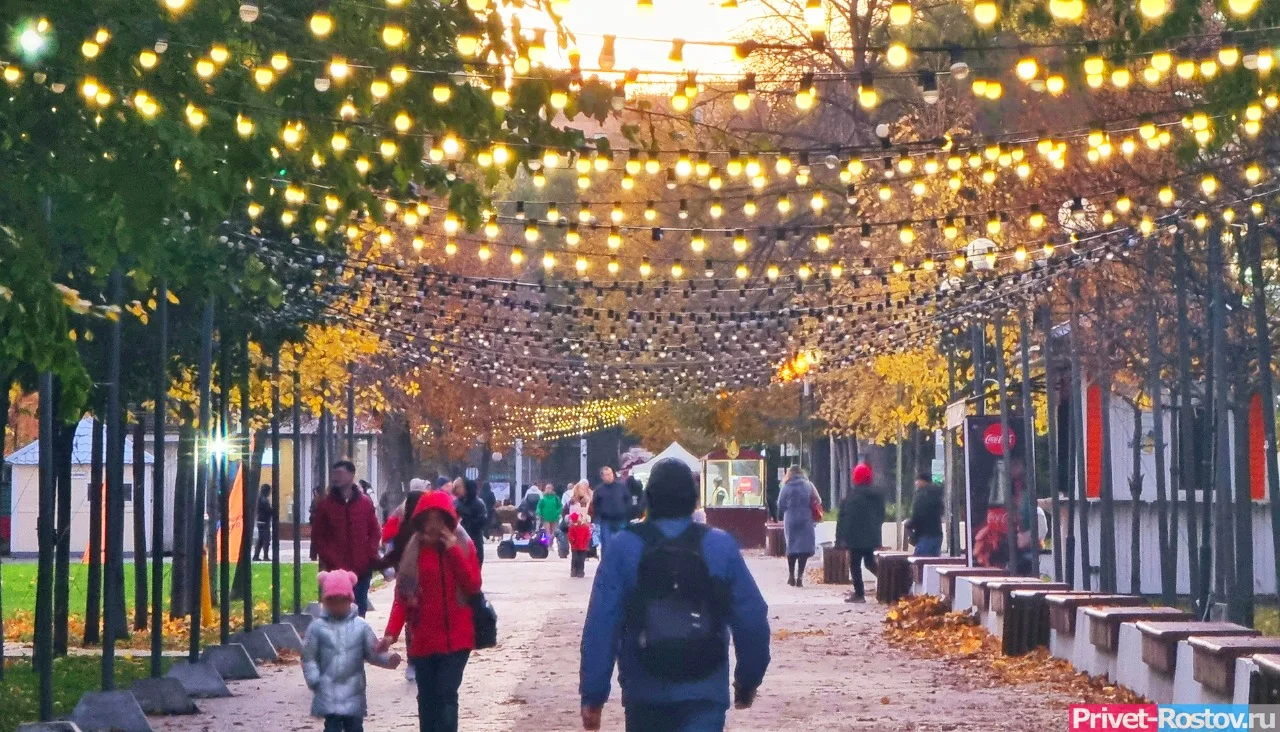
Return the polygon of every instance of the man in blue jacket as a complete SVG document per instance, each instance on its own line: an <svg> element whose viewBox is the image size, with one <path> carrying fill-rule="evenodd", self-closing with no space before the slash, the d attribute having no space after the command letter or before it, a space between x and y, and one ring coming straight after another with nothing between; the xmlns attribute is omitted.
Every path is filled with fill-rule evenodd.
<svg viewBox="0 0 1280 732"><path fill-rule="evenodd" d="M678 682L657 678L647 671L640 659L638 634L626 626L636 589L638 569L647 544L638 531L623 531L614 536L596 574L581 646L580 688L583 723L585 730L599 730L603 706L610 696L612 672L617 662L627 732L707 732L723 730L730 701L730 675L727 642L719 667L709 675L693 681ZM770 662L768 608L742 556L737 542L727 532L711 529L702 538L701 555L712 578L723 588L725 638L731 632L737 660L734 672L734 704L740 708L750 707ZM676 460L662 460L652 470L648 484L648 522L669 540L681 536L690 527L697 502L697 487L689 467Z"/></svg>

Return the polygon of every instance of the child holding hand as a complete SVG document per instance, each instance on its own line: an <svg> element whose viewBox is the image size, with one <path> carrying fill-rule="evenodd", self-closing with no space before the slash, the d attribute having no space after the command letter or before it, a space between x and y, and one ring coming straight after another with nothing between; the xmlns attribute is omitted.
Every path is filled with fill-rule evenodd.
<svg viewBox="0 0 1280 732"><path fill-rule="evenodd" d="M363 732L363 719L367 712L365 662L393 670L400 665L401 658L398 654L378 653L378 641L371 627L359 616L354 593L357 576L346 569L319 573L323 614L308 626L304 641L302 665L306 684L313 692L312 715L325 719L324 732Z"/></svg>

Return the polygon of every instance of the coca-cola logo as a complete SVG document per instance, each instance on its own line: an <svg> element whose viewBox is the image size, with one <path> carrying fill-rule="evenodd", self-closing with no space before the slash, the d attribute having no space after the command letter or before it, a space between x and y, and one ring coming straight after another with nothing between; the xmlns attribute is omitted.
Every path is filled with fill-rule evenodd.
<svg viewBox="0 0 1280 732"><path fill-rule="evenodd" d="M983 438L984 444L987 451L994 455L1003 456L1002 433L1001 423L994 423L985 430ZM1010 450L1014 448L1016 444L1016 433L1011 429L1007 439Z"/></svg>

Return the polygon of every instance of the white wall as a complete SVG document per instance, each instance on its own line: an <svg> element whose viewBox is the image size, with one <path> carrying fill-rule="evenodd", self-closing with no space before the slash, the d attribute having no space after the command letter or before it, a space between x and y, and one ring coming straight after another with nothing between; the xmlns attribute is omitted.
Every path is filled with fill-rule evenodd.
<svg viewBox="0 0 1280 732"><path fill-rule="evenodd" d="M36 526L39 504L38 465L16 465L12 467L13 483L11 552L15 555L35 555L39 550ZM89 466L73 466L71 491L72 503L72 516L70 538L71 561L78 561L88 546L90 522L89 497ZM132 490L126 494L125 515L124 550L126 554L133 552L133 513ZM147 542L150 547L152 509L151 476L148 470L145 502ZM125 466L126 482L132 478L131 466Z"/></svg>

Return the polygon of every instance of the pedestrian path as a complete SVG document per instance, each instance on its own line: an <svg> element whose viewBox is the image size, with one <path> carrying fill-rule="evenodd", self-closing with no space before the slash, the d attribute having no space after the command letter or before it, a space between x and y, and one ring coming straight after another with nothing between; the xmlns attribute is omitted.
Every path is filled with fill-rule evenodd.
<svg viewBox="0 0 1280 732"><path fill-rule="evenodd" d="M729 730L819 732L830 730L1040 730L1064 728L1069 699L1033 686L995 687L954 662L911 657L886 643L881 632L885 609L875 604L845 605L842 588L823 586L787 587L785 561L756 556L747 560L769 603L773 635L773 664L752 710L730 712ZM590 580L569 579L568 560L549 559L490 560L484 567L485 589L499 613L500 647L472 655L461 692L462 731L579 730L577 683L580 632L590 592ZM308 717L310 698L298 666L266 666L260 680L232 682L233 698L200 701L201 716L151 719L156 732L212 732L233 728L281 731L319 729L319 722ZM398 671L369 669L369 714L364 728L370 732L416 731L415 687ZM380 634L391 605L391 591L375 591L370 622ZM621 731L622 713L616 692L605 712L604 730Z"/></svg>

